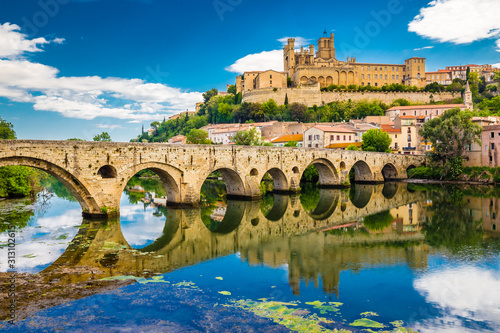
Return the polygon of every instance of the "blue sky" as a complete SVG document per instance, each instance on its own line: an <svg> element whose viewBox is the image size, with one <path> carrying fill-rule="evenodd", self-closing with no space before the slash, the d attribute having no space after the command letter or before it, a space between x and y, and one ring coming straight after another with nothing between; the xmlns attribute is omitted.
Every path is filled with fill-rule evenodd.
<svg viewBox="0 0 500 333"><path fill-rule="evenodd" d="M187 109L193 110L196 102L201 100L201 93L213 87L224 90L227 84L233 84L238 71L273 68L282 71L281 49L283 37L293 37L305 44L314 43L325 31L334 32L338 59L354 56L358 62L400 63L412 56L427 57L427 71L462 64L500 64L500 21L497 14L500 10L500 0L425 0L398 0L342 2L338 1L313 1L304 5L304 1L217 0L199 1L127 0L27 0L23 1L3 1L0 5L0 116L13 123L19 139L64 139L75 137L91 140L95 134L108 130L114 141L128 141L139 133L142 123L147 128L151 122Z"/></svg>

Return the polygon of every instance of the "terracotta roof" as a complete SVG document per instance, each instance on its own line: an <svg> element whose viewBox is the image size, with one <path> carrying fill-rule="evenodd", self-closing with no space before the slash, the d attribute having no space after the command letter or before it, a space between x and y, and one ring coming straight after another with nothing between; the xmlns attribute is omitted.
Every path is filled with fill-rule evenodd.
<svg viewBox="0 0 500 333"><path fill-rule="evenodd" d="M345 143L341 143L331 144L326 147L327 148L345 148L351 145L353 145L357 147L361 147L362 143L363 142L349 142Z"/></svg>
<svg viewBox="0 0 500 333"><path fill-rule="evenodd" d="M355 133L355 131L339 126L333 126L335 127L327 126L313 126L313 127L325 132L332 132L351 133Z"/></svg>
<svg viewBox="0 0 500 333"><path fill-rule="evenodd" d="M443 104L441 105L424 105L404 106L396 106L389 109L386 111L399 110L407 110L426 109L434 109L453 108L458 107L462 108L466 108L464 104Z"/></svg>
<svg viewBox="0 0 500 333"><path fill-rule="evenodd" d="M276 143L287 142L292 141L296 141L298 142L303 141L303 134L295 134L291 135L285 135L272 140L271 141L271 142Z"/></svg>
<svg viewBox="0 0 500 333"><path fill-rule="evenodd" d="M397 129L389 125L382 125L381 130L382 128L382 131L389 133L401 133L401 129Z"/></svg>
<svg viewBox="0 0 500 333"><path fill-rule="evenodd" d="M416 117L414 116L400 116L400 119L416 119Z"/></svg>

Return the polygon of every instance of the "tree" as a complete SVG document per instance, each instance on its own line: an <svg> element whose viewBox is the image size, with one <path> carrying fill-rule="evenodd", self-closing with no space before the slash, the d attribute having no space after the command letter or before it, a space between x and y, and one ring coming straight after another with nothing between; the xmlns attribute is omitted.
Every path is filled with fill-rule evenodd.
<svg viewBox="0 0 500 333"><path fill-rule="evenodd" d="M297 147L298 142L296 141L289 141L283 146L286 147Z"/></svg>
<svg viewBox="0 0 500 333"><path fill-rule="evenodd" d="M4 139L11 140L16 139L16 134L14 130L13 131L13 126L11 123L4 120L0 117L0 139Z"/></svg>
<svg viewBox="0 0 500 333"><path fill-rule="evenodd" d="M286 92L284 103L285 106L288 106L289 102L287 93Z"/></svg>
<svg viewBox="0 0 500 333"><path fill-rule="evenodd" d="M258 145L262 145L262 140L255 127L253 127L248 130L244 131L238 131L234 137L233 138L234 143L237 145L251 145L253 146Z"/></svg>
<svg viewBox="0 0 500 333"><path fill-rule="evenodd" d="M359 151L359 148L353 144L351 144L345 148L347 149L345 150L352 151Z"/></svg>
<svg viewBox="0 0 500 333"><path fill-rule="evenodd" d="M94 135L93 141L97 141L110 142L112 141L110 135L106 132L102 132L102 133L95 136Z"/></svg>
<svg viewBox="0 0 500 333"><path fill-rule="evenodd" d="M439 160L446 162L452 158L462 158L465 154L466 149L475 142L480 143L482 127L472 122L472 116L470 112L461 111L459 107L445 111L441 117L436 117L424 124L419 133L425 141L433 143L433 151L430 153L434 160Z"/></svg>
<svg viewBox="0 0 500 333"><path fill-rule="evenodd" d="M194 144L210 144L213 142L212 141L208 139L208 134L206 131L199 129L191 129L189 133L187 135L187 143Z"/></svg>
<svg viewBox="0 0 500 333"><path fill-rule="evenodd" d="M296 121L303 122L307 120L306 118L307 106L303 104L297 103L293 103L289 105L290 112L292 119Z"/></svg>
<svg viewBox="0 0 500 333"><path fill-rule="evenodd" d="M67 139L67 141L85 141L85 140L77 138L71 138Z"/></svg>
<svg viewBox="0 0 500 333"><path fill-rule="evenodd" d="M389 148L392 141L389 135L385 132L379 129L370 129L362 135L362 149L365 151L386 152L390 152Z"/></svg>
<svg viewBox="0 0 500 333"><path fill-rule="evenodd" d="M156 121L155 121L150 124L151 128L155 130L156 131L160 125L160 122Z"/></svg>
<svg viewBox="0 0 500 333"><path fill-rule="evenodd" d="M496 72L495 71L495 75L493 79L493 80L499 83L500 83L500 71Z"/></svg>
<svg viewBox="0 0 500 333"><path fill-rule="evenodd" d="M227 92L232 94L235 95L236 95L237 92L236 85L231 85L227 88Z"/></svg>

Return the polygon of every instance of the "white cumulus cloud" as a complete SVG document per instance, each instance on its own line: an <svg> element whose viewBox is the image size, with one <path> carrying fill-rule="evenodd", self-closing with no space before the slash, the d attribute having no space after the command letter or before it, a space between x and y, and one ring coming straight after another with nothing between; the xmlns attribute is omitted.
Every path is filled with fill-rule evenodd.
<svg viewBox="0 0 500 333"><path fill-rule="evenodd" d="M271 69L278 71L283 71L284 67L283 60L283 50L273 50L271 51L265 51L258 53L250 54L244 57L239 59L231 65L225 68L227 71L237 73L242 73L246 71L261 71Z"/></svg>
<svg viewBox="0 0 500 333"><path fill-rule="evenodd" d="M5 23L0 25L0 58L7 58L19 56L26 52L40 52L44 51L40 47L47 44L54 43L61 44L65 40L61 38L57 38L51 41L44 38L26 39L26 35L20 33L20 27L16 24Z"/></svg>
<svg viewBox="0 0 500 333"><path fill-rule="evenodd" d="M421 36L442 42L450 42L456 44L465 44L480 40L492 38L500 38L500 21L498 14L500 11L500 1L496 0L435 0L430 2L427 6L421 9L419 14L409 24L409 31L414 32ZM497 40L497 47L499 43Z"/></svg>
<svg viewBox="0 0 500 333"><path fill-rule="evenodd" d="M426 301L435 305L442 311L443 318L430 319L420 323L416 327L418 331L425 332L457 331L466 332L468 320L486 322L497 331L500 327L500 275L498 271L492 269L490 270L478 267L465 267L450 268L425 274L413 282L415 289L425 297ZM443 321L448 324L447 329L441 329Z"/></svg>
<svg viewBox="0 0 500 333"><path fill-rule="evenodd" d="M154 83L148 83L139 79L125 79L112 77L102 78L97 76L79 77L68 77L60 76L57 68L33 62L23 59L23 55L27 52L41 52L40 46L51 43L63 43L63 39L59 38L49 41L44 38L30 39L24 34L20 33L20 28L16 25L6 23L0 26L0 96L16 102L25 102L34 103L34 110L57 112L66 117L90 120L99 117L110 117L131 120L147 120L161 118L167 114L171 114L188 109L194 109L195 104L202 100L202 94L197 92L188 92L162 84Z"/></svg>

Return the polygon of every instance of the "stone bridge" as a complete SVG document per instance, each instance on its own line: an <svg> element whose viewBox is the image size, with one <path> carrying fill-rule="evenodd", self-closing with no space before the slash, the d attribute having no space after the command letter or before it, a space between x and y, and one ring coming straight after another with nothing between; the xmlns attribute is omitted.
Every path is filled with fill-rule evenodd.
<svg viewBox="0 0 500 333"><path fill-rule="evenodd" d="M227 186L228 197L252 199L261 197L260 182L265 173L269 173L273 178L275 192L300 192L299 182L304 170L310 165L314 165L319 173L319 185L326 187L344 186L348 185L350 169L354 169L356 182L378 183L388 179L403 179L407 177L406 170L425 163L425 156L416 156L356 151L346 151L329 149L201 145L186 145L63 141L17 140L0 140L0 166L19 165L41 169L56 177L68 188L81 204L84 215L91 217L103 217L119 212L120 197L128 181L139 171L148 169L156 173L165 183L168 205L195 206L199 203L201 187L206 178L214 171L220 171Z"/></svg>

